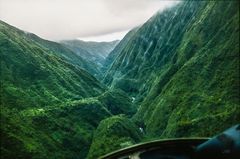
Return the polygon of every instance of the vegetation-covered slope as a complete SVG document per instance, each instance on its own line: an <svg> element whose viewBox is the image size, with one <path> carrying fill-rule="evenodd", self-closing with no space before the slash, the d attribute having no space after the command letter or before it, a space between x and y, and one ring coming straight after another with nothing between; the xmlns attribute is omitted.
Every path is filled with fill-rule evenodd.
<svg viewBox="0 0 240 159"><path fill-rule="evenodd" d="M46 105L50 105L67 101L70 99L80 99L88 97L96 96L103 92L105 89L96 79L85 71L68 63L59 57L48 51L50 50L40 46L36 42L24 35L25 33L2 22L0 24L0 29L1 65L1 89L3 92L1 98L2 105L18 109L29 107L42 107Z"/></svg>
<svg viewBox="0 0 240 159"><path fill-rule="evenodd" d="M123 48L119 56L114 61L111 67L106 74L104 82L112 86L113 87L122 89L130 95L135 97L139 100L142 100L146 96L155 80L161 72L159 71L164 71L176 52L177 48L180 44L184 34L187 28L199 10L204 9L204 7L199 4L193 2L186 5L180 4L173 8L168 9L160 13L158 13L148 20L144 25L140 27L134 35L132 35L129 41Z"/></svg>
<svg viewBox="0 0 240 159"><path fill-rule="evenodd" d="M99 101L92 106L87 107L89 101L83 102L83 106L67 107L72 101L90 97L98 96L106 90L96 79L85 71L65 61L51 52L46 48L40 45L27 36L21 31L2 22L0 22L0 29L1 83L1 153L1 157L6 158L43 158L47 156L53 157L66 158L66 156L76 156L76 153L83 157L85 153L80 148L78 154L75 149L81 147L86 150L90 143L91 132L100 120L111 115ZM72 145L68 148L63 148L68 141ZM86 109L90 109L88 111L90 119L86 119ZM99 112L99 119L95 118ZM72 126L75 122L77 126ZM65 107L62 110L60 106ZM90 111L96 111L91 114ZM70 110L71 114L67 114ZM92 115L94 118L90 118ZM76 137L71 135L77 135Z"/></svg>
<svg viewBox="0 0 240 159"><path fill-rule="evenodd" d="M99 122L104 119L111 116L110 112L98 101L93 99L86 99L82 100L55 106L51 106L38 109L34 108L18 111L15 109L6 109L4 106L1 111L1 159L25 159L29 158L36 159L52 158L67 159L82 159L86 157L91 143L93 132L96 128Z"/></svg>
<svg viewBox="0 0 240 159"><path fill-rule="evenodd" d="M160 75L148 96L138 112L139 118L144 116L144 121L148 133L156 136L160 134L162 138L189 136L211 136L231 126L240 122L239 87L239 4L236 0L235 2L210 2L196 15L196 19L184 35L183 39L175 55L176 61L172 58L171 65L165 73ZM163 81L168 79L168 81Z"/></svg>
<svg viewBox="0 0 240 159"><path fill-rule="evenodd" d="M139 142L140 142L142 136L141 131L137 128L135 124L123 115L117 115L119 116L114 116L106 119L102 121L101 122L95 132L93 140L88 156L89 159L94 159L105 154L121 148L135 144Z"/></svg>
<svg viewBox="0 0 240 159"><path fill-rule="evenodd" d="M96 98L101 102L104 103L105 107L114 115L120 114L124 114L130 116L131 116L136 113L137 110L135 105L133 103L133 99L130 99L123 91L119 90L108 90Z"/></svg>
<svg viewBox="0 0 240 159"><path fill-rule="evenodd" d="M32 34L26 33L2 22L0 23L1 97L1 158L31 158L35 159L40 158L95 158L112 151L141 141L142 137L147 139L198 136L211 136L232 125L240 122L239 85L239 1L184 1L174 7L157 14L140 27L128 33L109 56L105 64L110 67L105 76L104 81L112 90L106 88L81 67L89 68L87 62L65 47L57 43L46 41ZM128 118L136 112L132 119Z"/></svg>
<svg viewBox="0 0 240 159"><path fill-rule="evenodd" d="M140 108L134 118L140 125L146 128L146 132L150 137L154 136L169 137L192 136L210 136L240 121L239 94L239 1L185 1L174 7L157 14L142 26L138 30L124 47L119 55L105 76L105 82L110 84L111 87L119 88L123 90L131 96L136 97L136 102L141 103Z"/></svg>
<svg viewBox="0 0 240 159"><path fill-rule="evenodd" d="M116 58L117 60L117 56L121 53L123 49L130 39L136 32L138 28L134 28L136 29L133 29L127 33L123 39L119 42L113 50L109 53L104 62L103 70L104 74L106 72L109 67L110 69L111 64L113 63ZM106 79L109 77L105 77L105 80L107 81Z"/></svg>
<svg viewBox="0 0 240 159"><path fill-rule="evenodd" d="M55 42L46 40L41 38L34 34L24 32L26 33L21 35L24 36L28 37L27 38L37 42L35 43L41 47L45 47L48 52L56 55L59 56L68 62L78 67L87 71L96 77L101 74L99 71L98 66L97 64L92 62L93 61L87 60L85 59L80 56L77 55L76 52L72 51L68 48L63 46L62 44Z"/></svg>
<svg viewBox="0 0 240 159"><path fill-rule="evenodd" d="M109 91L92 76L87 72L81 69L79 65L70 60L76 60L71 51L64 51L65 48L57 43L46 41L32 34L26 33L1 21L0 24L0 48L1 76L0 75L1 88L1 158L7 159L18 158L26 159L29 158L60 158L64 159L69 158L85 158L90 147L93 132L97 127L100 121L115 114L123 113L128 114L133 114L132 109L131 100L121 92ZM64 57L68 52L72 55L67 55L68 59ZM125 104L125 107L120 107L121 104Z"/></svg>

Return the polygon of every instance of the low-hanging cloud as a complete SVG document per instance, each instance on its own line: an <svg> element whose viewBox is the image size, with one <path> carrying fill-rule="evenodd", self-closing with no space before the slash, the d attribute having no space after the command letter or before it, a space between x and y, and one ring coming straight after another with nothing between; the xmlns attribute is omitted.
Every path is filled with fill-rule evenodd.
<svg viewBox="0 0 240 159"><path fill-rule="evenodd" d="M26 31L32 32L44 38L51 40L57 40L70 39L99 36L116 32L124 32L143 23L157 11L173 5L179 1L155 0L0 0L0 19L10 24L20 28Z"/></svg>

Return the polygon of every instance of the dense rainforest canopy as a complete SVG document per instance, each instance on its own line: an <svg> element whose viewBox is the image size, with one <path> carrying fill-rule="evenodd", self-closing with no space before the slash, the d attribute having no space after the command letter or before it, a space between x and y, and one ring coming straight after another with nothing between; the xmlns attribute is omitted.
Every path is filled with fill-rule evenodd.
<svg viewBox="0 0 240 159"><path fill-rule="evenodd" d="M25 32L0 20L0 52L1 68L0 73L1 91L1 159L42 159L46 158L79 159L87 158L94 159L105 154L140 142L161 139L188 137L209 137L218 133L231 126L240 122L239 83L239 1L184 1L172 7L157 13L141 26L133 29L120 41L100 43L86 42L75 40L65 40L58 43L43 39L31 33Z"/></svg>

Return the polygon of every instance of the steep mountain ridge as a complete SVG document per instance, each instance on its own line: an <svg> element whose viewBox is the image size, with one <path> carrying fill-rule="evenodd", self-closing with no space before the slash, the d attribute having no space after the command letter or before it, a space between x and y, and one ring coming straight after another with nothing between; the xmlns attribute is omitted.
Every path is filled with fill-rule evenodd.
<svg viewBox="0 0 240 159"><path fill-rule="evenodd" d="M146 127L146 131L150 134L155 136L161 134L162 138L189 136L211 136L222 131L227 128L240 122L239 88L239 2L235 1L232 2L208 2L205 8L195 17L200 21L195 21L185 34L182 43L178 49L176 64L173 60L172 66L157 82L152 89L139 110L137 115L139 120L143 115ZM163 80L170 79L163 87ZM208 128L204 127L208 124Z"/></svg>
<svg viewBox="0 0 240 159"><path fill-rule="evenodd" d="M105 77L104 82L112 86L123 89L127 93L132 96L136 96L141 102L146 95L146 94L150 89L155 80L158 76L157 74L162 67L162 71L168 62L169 63L182 39L184 31L192 19L191 19L197 11L198 6L194 3L190 4L189 2L188 6L183 6L179 4L179 7L170 8L161 13L158 13L149 20L141 27L138 30L131 38L129 42L124 48L109 70ZM184 10L189 8L191 8L188 12ZM178 21L180 18L181 22ZM200 6L198 9L200 10Z"/></svg>
<svg viewBox="0 0 240 159"><path fill-rule="evenodd" d="M77 56L75 52L71 51L72 50L68 48L63 46L62 44L55 42L43 39L34 34L27 32L23 32L20 34L30 40L34 41L36 45L39 45L40 47L44 47L48 52L54 54L58 56L60 55L60 57L67 61L67 62L79 67L80 68L85 70L96 77L98 76L96 75L100 75L100 73L96 64L91 62L91 61L83 59L81 56Z"/></svg>
<svg viewBox="0 0 240 159"><path fill-rule="evenodd" d="M163 137L210 136L240 121L239 116L239 27L239 1L226 2L222 1L185 1L154 16L142 26L137 31L123 48L121 52L108 71L105 76L104 82L114 88L120 88L133 98L137 98L135 102L141 104L133 120L146 130L148 137ZM205 126L206 123L212 123L206 130Z"/></svg>
<svg viewBox="0 0 240 159"><path fill-rule="evenodd" d="M1 74L0 78L1 86L1 158L31 158L35 159L44 158L80 158L95 158L110 152L139 142L158 138L193 137L209 137L232 125L240 122L239 85L239 1L184 1L173 7L156 14L140 27L132 29L107 57L104 65L109 68L106 73L103 82L107 84L109 89L87 72L89 72L96 76L99 71L87 61L77 55L75 51L70 50L61 44L41 39L34 34L26 33L5 23L0 20L0 50Z"/></svg>
<svg viewBox="0 0 240 159"><path fill-rule="evenodd" d="M37 44L42 46L46 48L53 53L59 56L60 55L64 58L70 63L76 66L78 66L82 69L84 69L90 73L91 74L96 76L96 74L100 74L98 71L97 66L96 64L91 62L92 61L86 60L80 56L77 56L75 52L71 51L72 50L68 48L63 46L62 44L55 42L46 40L41 38L36 35L31 33L27 33L26 36L30 37L30 39L34 40Z"/></svg>
<svg viewBox="0 0 240 159"><path fill-rule="evenodd" d="M44 40L33 34L27 33L0 21L0 57L1 67L0 74L1 94L0 98L1 104L1 158L20 158L24 159L29 158L85 158L90 147L94 131L97 127L100 121L113 115L121 113L132 115L135 111L129 98L119 91L115 90L110 91L95 78L86 71L81 68L81 64L86 62L80 58L68 49L57 43ZM120 107L123 103L127 107Z"/></svg>
<svg viewBox="0 0 240 159"><path fill-rule="evenodd" d="M133 29L127 33L124 37L116 46L113 50L109 53L104 62L103 71L104 74L111 65L117 57L122 51L122 49L123 49L126 44L127 46L127 44L132 36L135 34L138 28L135 28Z"/></svg>
<svg viewBox="0 0 240 159"><path fill-rule="evenodd" d="M101 84L97 82L95 78L80 68L68 63L61 58L61 56L56 56L46 48L41 46L30 38L26 37L24 32L10 26L5 23L1 22L1 83L4 93L12 96L11 98L15 100L25 97L25 99L21 105L33 105L40 106L52 104L55 102L64 101L69 98L76 99L80 99L98 95L106 89ZM7 97L2 97L2 103L8 103L10 99ZM40 100L41 96L45 98L45 102ZM15 107L19 107L16 104L12 103ZM62 90L57 93L56 90ZM49 102L53 100L53 103Z"/></svg>

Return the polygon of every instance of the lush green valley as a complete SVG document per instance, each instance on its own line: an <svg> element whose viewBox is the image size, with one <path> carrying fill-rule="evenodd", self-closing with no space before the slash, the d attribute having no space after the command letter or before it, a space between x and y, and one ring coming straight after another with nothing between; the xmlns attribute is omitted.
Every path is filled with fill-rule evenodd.
<svg viewBox="0 0 240 159"><path fill-rule="evenodd" d="M54 42L42 39L34 34L25 32L0 21L0 56L1 68L0 73L1 91L1 159L41 159L45 158L80 159L86 158L93 159L105 154L140 142L158 139L189 137L209 137L218 133L231 126L240 122L239 47L239 1L184 1L173 7L157 13L144 24L130 31L120 42L116 41L108 43L89 43L77 40Z"/></svg>
<svg viewBox="0 0 240 159"><path fill-rule="evenodd" d="M120 113L131 115L137 110L133 107L130 99L120 91L116 90L109 90L99 82L91 75L79 67L86 62L64 47L59 44L41 39L33 34L26 33L1 21L0 26L1 70L1 158L7 159L18 158L85 158L90 148L93 132L97 127L100 121L115 114L116 115Z"/></svg>

